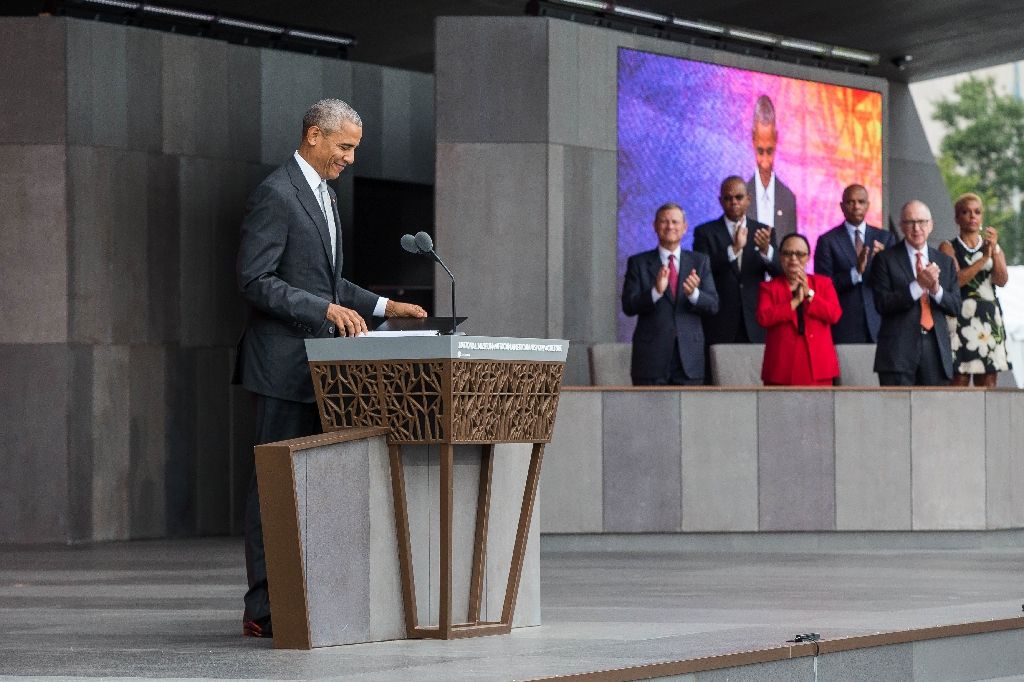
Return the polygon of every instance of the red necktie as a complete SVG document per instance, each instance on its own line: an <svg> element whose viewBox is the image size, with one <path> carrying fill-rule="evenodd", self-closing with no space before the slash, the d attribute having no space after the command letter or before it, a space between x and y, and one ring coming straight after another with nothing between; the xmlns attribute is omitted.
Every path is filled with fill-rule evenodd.
<svg viewBox="0 0 1024 682"><path fill-rule="evenodd" d="M678 284L678 271L675 262L675 255L670 253L668 266L669 270L669 287L672 298L675 300L677 296Z"/></svg>
<svg viewBox="0 0 1024 682"><path fill-rule="evenodd" d="M934 323L930 306L930 295L926 290L920 298L921 305L920 324L923 329L929 331L934 328ZM921 252L916 252L916 268L918 274L924 269L923 260Z"/></svg>

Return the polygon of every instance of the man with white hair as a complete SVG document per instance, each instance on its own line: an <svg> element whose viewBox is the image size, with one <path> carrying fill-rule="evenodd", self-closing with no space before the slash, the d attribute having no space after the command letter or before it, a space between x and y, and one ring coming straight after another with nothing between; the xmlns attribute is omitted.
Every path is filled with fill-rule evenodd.
<svg viewBox="0 0 1024 682"><path fill-rule="evenodd" d="M304 339L352 336L367 331L365 317L426 317L426 313L420 306L388 300L343 279L340 224L336 194L328 184L353 162L362 136L362 122L358 114L342 100L328 99L315 103L304 115L300 144L293 157L270 174L254 191L246 207L237 262L237 284L250 309L246 330L239 342L234 378L254 395L258 445L320 433L321 429L304 343ZM244 600L243 631L247 636L270 637L272 632L257 484L254 471L246 505L245 532L246 564L249 588Z"/></svg>
<svg viewBox="0 0 1024 682"><path fill-rule="evenodd" d="M948 385L953 376L952 355L946 315L956 315L960 308L961 298L954 262L946 255L928 245L927 239L933 228L931 212L923 202L914 199L903 206L899 220L904 240L874 256L872 284L875 306L881 317L874 367L883 386Z"/></svg>

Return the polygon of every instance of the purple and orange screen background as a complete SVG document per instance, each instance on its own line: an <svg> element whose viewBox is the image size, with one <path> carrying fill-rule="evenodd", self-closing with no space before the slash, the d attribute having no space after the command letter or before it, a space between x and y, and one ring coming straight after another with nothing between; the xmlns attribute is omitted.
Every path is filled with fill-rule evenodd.
<svg viewBox="0 0 1024 682"><path fill-rule="evenodd" d="M621 288L628 256L657 247L652 221L657 207L671 200L685 209L689 227L682 248L691 248L693 228L722 215L718 198L721 181L731 174L749 180L757 170L751 135L755 102L760 95L769 95L775 107L778 137L774 166L775 175L795 193L797 202L797 229L814 245L819 235L844 221L839 205L843 188L855 182L867 187L871 204L866 221L880 226L882 217L882 95L877 92L769 74L621 48L618 55L618 208L617 275ZM630 341L636 318L628 318L619 310L618 340Z"/></svg>

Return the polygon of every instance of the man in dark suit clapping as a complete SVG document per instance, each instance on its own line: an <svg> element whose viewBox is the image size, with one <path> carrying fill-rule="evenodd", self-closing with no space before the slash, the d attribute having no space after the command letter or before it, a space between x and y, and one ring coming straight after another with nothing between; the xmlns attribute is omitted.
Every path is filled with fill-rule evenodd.
<svg viewBox="0 0 1024 682"><path fill-rule="evenodd" d="M869 205L867 189L854 183L844 190L840 207L845 218L844 223L822 234L817 241L814 257L814 272L831 278L843 312L842 317L831 329L834 343L855 343L870 344L876 341L881 320L876 309L870 283L873 257L896 241L891 232L866 224L865 218Z"/></svg>
<svg viewBox="0 0 1024 682"><path fill-rule="evenodd" d="M628 261L622 297L622 308L627 315L639 317L634 334L632 350L631 374L634 385L701 385L704 381L704 342L700 316L714 314L718 308L718 298L706 256L681 249L680 242L688 227L682 207L668 202L657 210L653 227L659 242L659 248L631 256Z"/></svg>
<svg viewBox="0 0 1024 682"><path fill-rule="evenodd" d="M694 230L693 250L708 256L719 300L719 313L704 318L705 341L708 346L721 343L764 343L765 331L756 321L759 286L762 281L781 272L775 246L775 237L772 228L747 218L746 213L750 200L743 178L731 176L721 184L720 201L724 213L719 219L702 224Z"/></svg>
<svg viewBox="0 0 1024 682"><path fill-rule="evenodd" d="M956 315L960 308L961 298L954 263L948 256L928 246L927 239L933 227L930 211L924 203L915 200L906 204L901 211L900 225L905 239L876 256L872 274L875 305L882 318L878 337L874 367L882 386L947 385L953 375L952 356L946 315Z"/></svg>
<svg viewBox="0 0 1024 682"><path fill-rule="evenodd" d="M368 330L364 317L427 316L422 307L381 298L343 278L340 224L335 191L326 184L353 163L362 135L361 117L347 104L339 100L321 100L304 114L300 147L286 163L272 172L256 189L247 203L237 262L237 282L250 310L246 329L239 343L234 378L253 394L257 425L257 443L268 443L321 432L304 343L305 338L352 336ZM253 472L246 506L245 545L249 589L244 598L243 632L248 636L269 637L272 631L256 477Z"/></svg>

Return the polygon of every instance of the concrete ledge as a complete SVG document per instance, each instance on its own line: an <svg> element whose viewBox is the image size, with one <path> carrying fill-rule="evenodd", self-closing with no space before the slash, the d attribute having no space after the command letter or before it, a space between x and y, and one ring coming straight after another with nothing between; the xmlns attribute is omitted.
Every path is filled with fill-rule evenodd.
<svg viewBox="0 0 1024 682"><path fill-rule="evenodd" d="M600 533L624 533L846 531L983 531L1024 527L1013 507L1017 495L1007 481L1024 469L1024 450L1012 447L1013 415L1024 408L1024 392L1004 389L804 387L785 388L763 387L567 387L561 395L570 409L560 412L546 459L562 464L548 468L543 485L561 499L586 501L588 524L570 515L545 518L544 533L567 533L594 530L600 509ZM603 472L600 490L589 472Z"/></svg>

